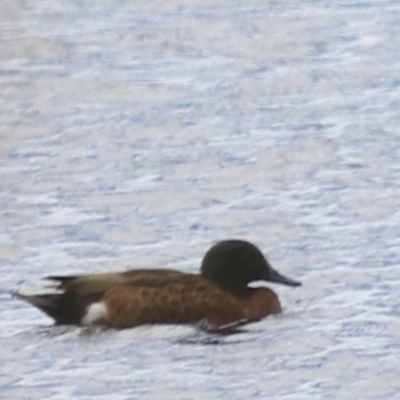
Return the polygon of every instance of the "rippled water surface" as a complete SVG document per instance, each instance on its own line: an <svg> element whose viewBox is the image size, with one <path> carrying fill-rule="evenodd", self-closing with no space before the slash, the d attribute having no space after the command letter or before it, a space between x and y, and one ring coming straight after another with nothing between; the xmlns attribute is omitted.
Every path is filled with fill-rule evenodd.
<svg viewBox="0 0 400 400"><path fill-rule="evenodd" d="M399 392L400 308L399 228L400 142L400 4L396 1L175 1L32 1L5 0L0 3L0 341L0 392L3 399L312 399L394 399ZM87 331L79 328L51 327L51 320L8 294L22 284L50 274L117 270L142 266L171 267L197 272L202 256L213 241L230 237L245 238L258 244L279 271L304 282L298 290L275 285L285 309L283 314L246 327L240 334L216 337L182 326L143 327L124 331Z"/></svg>

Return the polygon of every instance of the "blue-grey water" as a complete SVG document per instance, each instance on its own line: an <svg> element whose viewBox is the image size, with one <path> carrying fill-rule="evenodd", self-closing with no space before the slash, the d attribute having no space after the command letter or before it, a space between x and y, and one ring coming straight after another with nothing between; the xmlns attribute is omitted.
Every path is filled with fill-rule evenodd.
<svg viewBox="0 0 400 400"><path fill-rule="evenodd" d="M185 1L5 0L0 3L0 391L1 399L305 399L395 399L400 389L400 112L400 2L392 0L274 1ZM245 238L259 245L277 270L304 283L298 290L274 285L284 305L284 314L250 325L240 334L215 338L185 326L148 326L122 331L88 332L79 328L52 327L49 319L31 307L10 296L10 292L45 275L115 270L147 266L177 268L190 272L197 272L203 253L216 239Z"/></svg>

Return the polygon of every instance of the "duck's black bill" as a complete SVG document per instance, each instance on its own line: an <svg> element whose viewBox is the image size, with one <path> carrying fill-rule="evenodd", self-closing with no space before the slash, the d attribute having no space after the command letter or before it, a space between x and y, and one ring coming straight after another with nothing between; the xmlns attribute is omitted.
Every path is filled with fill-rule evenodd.
<svg viewBox="0 0 400 400"><path fill-rule="evenodd" d="M301 286L302 284L301 282L293 280L293 279L286 277L282 275L275 270L271 268L269 271L268 275L265 279L272 282L284 284L290 286L296 287L297 286Z"/></svg>

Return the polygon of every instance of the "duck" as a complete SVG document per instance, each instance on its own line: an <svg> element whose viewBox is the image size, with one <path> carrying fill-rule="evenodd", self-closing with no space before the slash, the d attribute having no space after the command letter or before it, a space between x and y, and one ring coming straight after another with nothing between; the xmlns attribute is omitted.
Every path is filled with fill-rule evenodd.
<svg viewBox="0 0 400 400"><path fill-rule="evenodd" d="M56 325L78 325L87 326L98 325L111 328L122 329L151 324L194 324L207 329L213 330L228 326L258 321L270 315L282 313L282 306L276 293L265 284L269 282L278 283L294 287L300 286L301 282L289 278L274 270L257 246L245 240L230 239L216 242L204 255L198 274L169 269L137 269L119 272L58 276L48 276L42 279L47 283L47 291L37 294L15 293L16 297L29 303L53 319Z"/></svg>

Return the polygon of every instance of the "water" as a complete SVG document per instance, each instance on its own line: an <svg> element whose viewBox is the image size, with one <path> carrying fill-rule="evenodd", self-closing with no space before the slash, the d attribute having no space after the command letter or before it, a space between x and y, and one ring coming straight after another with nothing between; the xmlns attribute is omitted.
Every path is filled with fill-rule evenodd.
<svg viewBox="0 0 400 400"><path fill-rule="evenodd" d="M270 398L293 399L394 399L400 388L398 359L400 332L399 212L400 80L400 6L394 1L304 1L160 2L29 1L3 1L0 6L0 191L0 333L3 350L0 355L0 392L4 399L217 399ZM275 285L285 309L283 314L249 326L239 335L212 337L185 326L144 327L123 331L88 332L79 328L53 328L48 318L8 294L23 283L51 274L117 270L140 266L173 267L195 273L207 248L218 239L245 238L259 244L277 270L304 282L298 290Z"/></svg>

